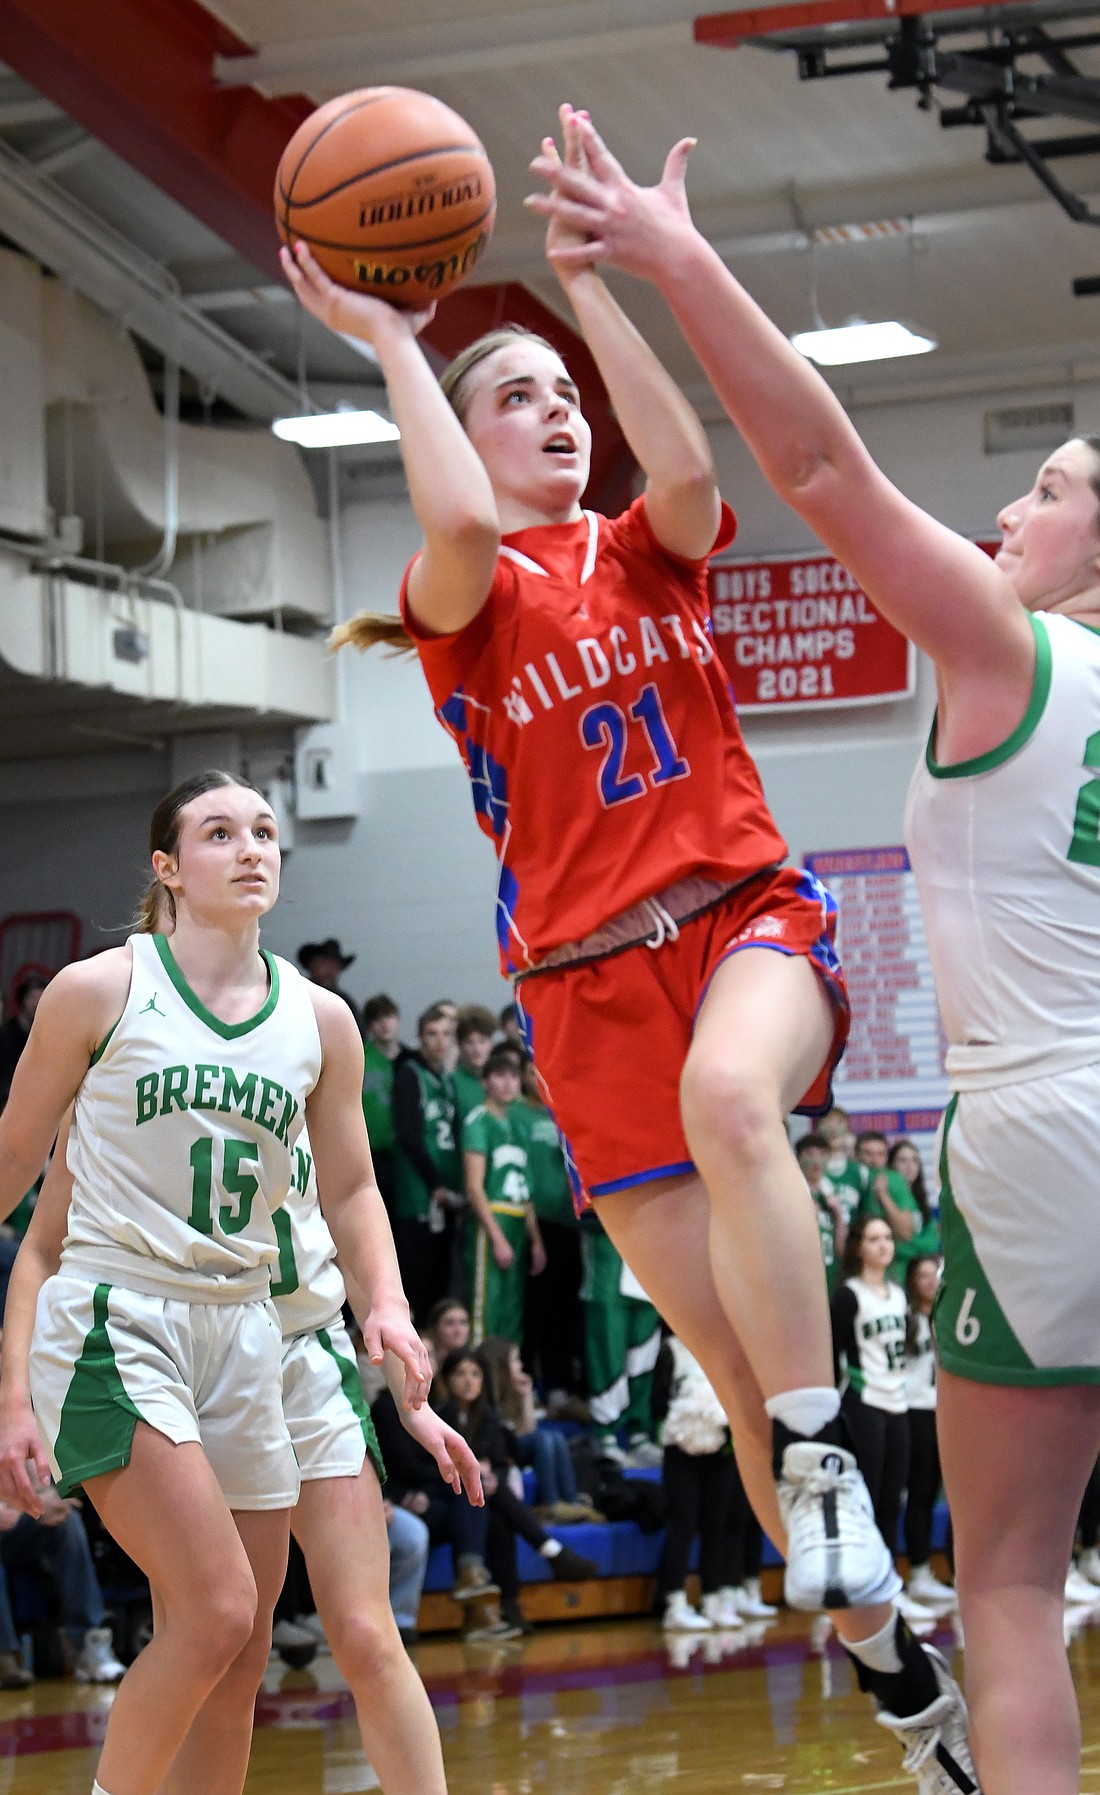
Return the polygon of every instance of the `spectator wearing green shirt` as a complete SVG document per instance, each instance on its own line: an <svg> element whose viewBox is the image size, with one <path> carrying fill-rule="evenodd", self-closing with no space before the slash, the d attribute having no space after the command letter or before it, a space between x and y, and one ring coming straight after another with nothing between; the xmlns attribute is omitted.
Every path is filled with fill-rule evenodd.
<svg viewBox="0 0 1100 1795"><path fill-rule="evenodd" d="M795 1143L795 1153L808 1186L814 1204L830 1300L837 1286L848 1230L848 1219L839 1193L825 1170L829 1154L829 1143L821 1132L808 1132Z"/></svg>
<svg viewBox="0 0 1100 1795"><path fill-rule="evenodd" d="M941 1247L938 1223L932 1212L925 1180L923 1161L918 1150L912 1141L906 1138L898 1138L889 1149L887 1169L904 1180L920 1211L920 1223L901 1255L903 1262L900 1278L903 1283L909 1266L917 1259L925 1257L939 1257Z"/></svg>
<svg viewBox="0 0 1100 1795"><path fill-rule="evenodd" d="M855 1151L855 1137L847 1111L837 1105L817 1123L815 1132L824 1137L829 1148L824 1170L842 1205L846 1225L851 1222L870 1186L871 1174L869 1167L858 1160Z"/></svg>
<svg viewBox="0 0 1100 1795"><path fill-rule="evenodd" d="M906 1271L911 1259L938 1252L938 1231L928 1209L922 1209L921 1203L902 1174L888 1165L890 1150L886 1136L876 1131L866 1131L857 1136L856 1149L857 1157L871 1172L870 1188L860 1204L859 1214L886 1220L894 1237L895 1253L886 1275L893 1281L904 1285ZM909 1141L905 1144L915 1153Z"/></svg>
<svg viewBox="0 0 1100 1795"><path fill-rule="evenodd" d="M485 1098L483 1071L491 1051L497 1024L494 1013L483 1005L469 1004L459 1010L456 1025L458 1059L453 1074L457 1100L460 1126L471 1112L484 1104Z"/></svg>
<svg viewBox="0 0 1100 1795"><path fill-rule="evenodd" d="M394 1131L392 1098L394 1066L402 1051L400 1039L400 1012L394 1000L385 993L379 993L367 999L363 1007L364 1054L363 1109L377 1180L388 1210L392 1208Z"/></svg>
<svg viewBox="0 0 1100 1795"><path fill-rule="evenodd" d="M552 1114L544 1102L531 1056L523 1055L523 1097L516 1110L528 1133L528 1179L546 1253L546 1271L528 1286L525 1357L551 1411L566 1411L569 1398L578 1403L586 1389L584 1313L580 1298L582 1271L579 1225L574 1208L572 1187L560 1136Z"/></svg>
<svg viewBox="0 0 1100 1795"><path fill-rule="evenodd" d="M527 1128L516 1114L521 1087L518 1057L512 1047L496 1047L485 1064L485 1101L467 1117L463 1127L464 1166L469 1207L464 1240L471 1323L471 1344L476 1346L486 1335L501 1335L520 1346L522 1342L527 1276L542 1273L546 1260L537 1218L531 1202L528 1174Z"/></svg>
<svg viewBox="0 0 1100 1795"><path fill-rule="evenodd" d="M444 1008L433 1004L418 1020L418 1051L402 1055L394 1067L392 1100L395 1138L391 1222L404 1288L417 1323L450 1288L452 1251L457 1213L463 1208L461 1152L457 1141L457 1104L449 1064L453 1047L453 1025Z"/></svg>

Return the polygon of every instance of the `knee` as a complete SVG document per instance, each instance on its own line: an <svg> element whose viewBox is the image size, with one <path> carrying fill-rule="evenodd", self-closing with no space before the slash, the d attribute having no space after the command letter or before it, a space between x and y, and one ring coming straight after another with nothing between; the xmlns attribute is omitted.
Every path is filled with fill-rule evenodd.
<svg viewBox="0 0 1100 1795"><path fill-rule="evenodd" d="M718 1156L748 1165L759 1162L770 1150L777 1127L781 1126L779 1100L746 1065L697 1061L689 1057L681 1079L681 1105L686 1137L696 1162L703 1166Z"/></svg>
<svg viewBox="0 0 1100 1795"><path fill-rule="evenodd" d="M251 1648L257 1653L262 1642L264 1664L269 1650L269 1638L257 1641L256 1633L264 1634L264 1628L257 1629L257 1599L254 1585L242 1581L238 1584L207 1595L201 1603L189 1604L174 1616L169 1604L168 1613L169 1626L175 1620L179 1630L185 1634L191 1653L199 1662L203 1671L215 1681L224 1678Z"/></svg>
<svg viewBox="0 0 1100 1795"><path fill-rule="evenodd" d="M405 1655L392 1613L388 1607L376 1613L360 1610L340 1616L336 1622L325 1620L334 1660L352 1689L368 1680L374 1685L397 1658Z"/></svg>

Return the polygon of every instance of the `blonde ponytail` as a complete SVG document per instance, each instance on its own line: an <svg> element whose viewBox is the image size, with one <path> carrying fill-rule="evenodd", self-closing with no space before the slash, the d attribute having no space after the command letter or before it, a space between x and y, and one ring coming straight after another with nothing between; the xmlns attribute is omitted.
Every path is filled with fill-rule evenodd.
<svg viewBox="0 0 1100 1795"><path fill-rule="evenodd" d="M131 923L131 933L155 934L166 932L166 923L175 924L175 906L173 894L154 874L150 879L140 899Z"/></svg>
<svg viewBox="0 0 1100 1795"><path fill-rule="evenodd" d="M468 395L467 384L468 376L480 363L499 350L514 346L517 341L533 342L556 353L552 344L545 338L519 325L507 323L478 338L456 356L440 375L440 386L460 421L464 420ZM398 656L416 652L416 646L398 616L364 611L333 629L328 640L329 650L335 652L349 644L363 652L377 646L382 647L388 656Z"/></svg>
<svg viewBox="0 0 1100 1795"><path fill-rule="evenodd" d="M363 611L332 630L327 644L332 653L347 645L353 646L362 652L379 645L391 656L415 653L415 645L399 616Z"/></svg>

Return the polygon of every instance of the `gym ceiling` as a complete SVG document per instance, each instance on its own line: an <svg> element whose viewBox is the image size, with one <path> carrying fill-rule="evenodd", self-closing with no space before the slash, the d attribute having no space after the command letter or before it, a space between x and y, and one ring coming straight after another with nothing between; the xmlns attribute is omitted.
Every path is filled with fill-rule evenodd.
<svg viewBox="0 0 1100 1795"><path fill-rule="evenodd" d="M442 306L429 340L441 357L504 315L550 328L571 351L562 301L542 259L540 226L522 207L527 165L561 98L586 107L636 177L656 180L666 148L682 134L699 138L688 185L697 222L786 331L862 318L902 317L937 337L939 351L913 361L837 370L833 384L855 400L974 390L1010 392L1100 374L1100 297L1074 297L1073 281L1100 274L1100 237L1088 221L1090 194L1100 194L1100 3L995 4L963 11L937 0L821 0L705 15L674 0L422 0L158 0L0 0L0 234L115 309L151 344L175 330L195 404L220 405L259 419L287 411L302 380L319 400L369 397L372 364L298 314L279 278L269 193L281 147L310 107L347 88L387 82L427 88L463 113L479 132L496 166L500 202L495 239L472 285ZM632 313L704 413L715 411L697 368L648 290L629 282L620 289ZM612 419L603 417L599 434L604 502L624 473Z"/></svg>

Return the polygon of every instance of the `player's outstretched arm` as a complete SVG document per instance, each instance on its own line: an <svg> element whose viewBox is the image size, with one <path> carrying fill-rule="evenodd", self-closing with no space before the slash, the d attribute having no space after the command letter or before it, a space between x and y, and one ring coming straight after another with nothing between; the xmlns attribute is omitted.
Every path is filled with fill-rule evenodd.
<svg viewBox="0 0 1100 1795"><path fill-rule="evenodd" d="M362 1108L363 1047L351 1012L343 1000L317 987L309 988L316 1015L322 1047L322 1073L305 1106L310 1143L314 1157L321 1208L347 1278L362 1295L364 1309L357 1313L370 1361L381 1365L385 1351L393 1353L405 1368L404 1404L415 1409L425 1400L431 1382L429 1357L411 1322L384 1203L376 1184Z"/></svg>
<svg viewBox="0 0 1100 1795"><path fill-rule="evenodd" d="M285 247L280 253L284 274L302 305L335 332L360 338L374 348L385 379L394 419L401 432L401 450L412 502L426 544L410 575L409 598L418 621L440 634L456 631L470 621L487 598L496 563L500 532L496 503L485 469L446 399L416 339L431 314L404 314L381 300L346 290L329 279L304 244L298 243L293 254Z"/></svg>
<svg viewBox="0 0 1100 1795"><path fill-rule="evenodd" d="M585 238L551 216L547 236L547 254L564 289L608 391L619 426L646 476L646 504L649 521L659 541L674 553L695 559L706 555L714 544L721 513L709 443L700 421L671 376L615 300L593 263L565 261L561 250L583 251ZM565 165L577 169L585 167L580 132L581 116L565 105L560 110ZM553 138L543 139L542 156L552 167L563 165Z"/></svg>
<svg viewBox="0 0 1100 1795"><path fill-rule="evenodd" d="M29 1375L29 1357L39 1293L47 1280L58 1270L68 1219L73 1181L65 1159L71 1111L62 1124L57 1144L11 1274L4 1312L2 1356L0 1360L0 1499L37 1518L43 1511L40 1489L49 1482L50 1468L31 1406Z"/></svg>
<svg viewBox="0 0 1100 1795"><path fill-rule="evenodd" d="M1031 631L1010 583L981 551L915 506L879 471L829 386L761 310L692 225L683 179L693 140L684 140L671 150L659 185L643 189L630 180L586 118L575 121L586 165L579 169L542 155L532 166L551 191L531 198L532 205L584 241L552 252L556 264L571 269L606 263L656 284L769 482L843 563L887 616L933 657L949 681L1004 682L1029 692L1034 653Z"/></svg>

